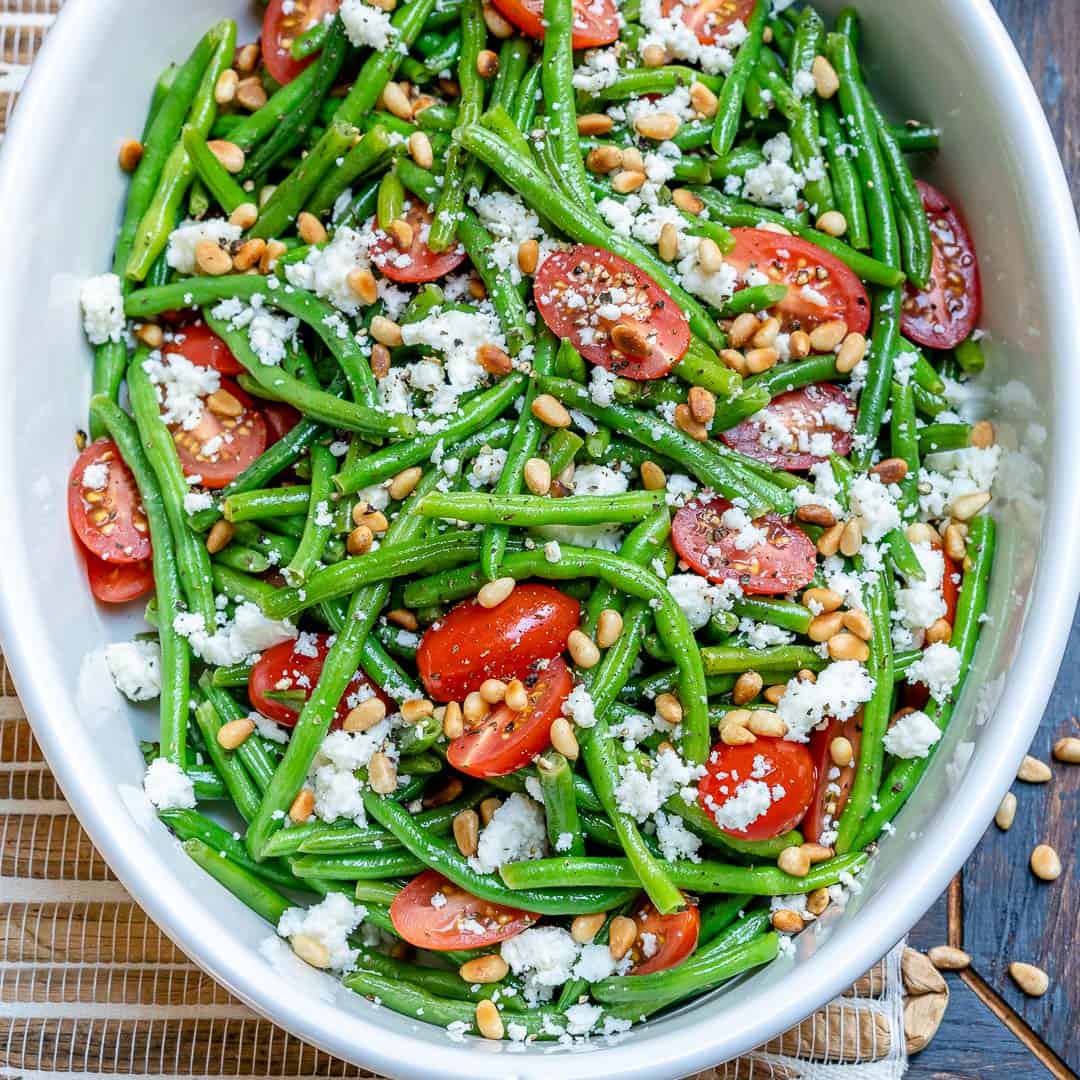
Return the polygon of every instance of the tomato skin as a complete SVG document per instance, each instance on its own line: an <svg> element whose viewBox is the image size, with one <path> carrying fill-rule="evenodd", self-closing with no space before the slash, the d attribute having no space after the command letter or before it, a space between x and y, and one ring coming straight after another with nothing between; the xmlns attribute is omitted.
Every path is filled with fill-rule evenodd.
<svg viewBox="0 0 1080 1080"><path fill-rule="evenodd" d="M226 390L244 406L244 411L236 418L218 416L205 403L199 423L189 431L178 424L169 425L185 476L199 476L201 485L206 488L217 489L226 486L242 472L263 452L267 444L266 425L262 415L254 406L251 398L235 383L223 378L220 383L221 389ZM218 436L222 437L218 451L209 457L202 454L202 448Z"/></svg>
<svg viewBox="0 0 1080 1080"><path fill-rule="evenodd" d="M305 656L296 652L296 641L285 641L264 651L249 675L248 694L252 707L265 716L286 727L294 727L300 711L266 696L268 692L278 690L280 680L289 679L294 685L288 689L303 689L306 701L310 697L320 677L328 650L328 634L312 634L305 637L314 639L315 656ZM352 706L348 703L361 691L372 691L386 705L388 712L396 711L396 704L358 669L351 679L338 705L331 723L331 729L340 728Z"/></svg>
<svg viewBox="0 0 1080 1080"><path fill-rule="evenodd" d="M858 276L836 257L804 239L746 227L736 227L731 230L736 239L735 248L723 258L739 270L740 276L752 266L768 276L772 282L789 285L788 296L770 310L780 319L784 333L799 328L806 330L826 321L840 318L851 332L866 333L870 322L870 305L868 295ZM803 288L810 288L826 299L824 306L806 299ZM810 281L805 281L797 275L810 271ZM827 275L823 279L818 275L819 268Z"/></svg>
<svg viewBox="0 0 1080 1080"><path fill-rule="evenodd" d="M243 372L244 368L235 358L225 342L207 326L202 323L194 323L175 330L174 340L167 342L162 349L164 355L181 355L197 366L214 369L225 375L235 375Z"/></svg>
<svg viewBox="0 0 1080 1080"><path fill-rule="evenodd" d="M115 443L107 438L88 445L74 462L68 481L68 512L71 525L82 545L94 556L109 563L139 563L151 555L149 529L133 475L121 456ZM106 486L99 490L83 486L83 477L87 467L104 464L108 470ZM103 512L107 517L97 524L91 518Z"/></svg>
<svg viewBox="0 0 1080 1080"><path fill-rule="evenodd" d="M432 221L432 215L426 206L415 197L409 201L404 217L413 229L413 244L407 253L401 253L388 233L377 231L377 239L369 246L369 257L387 279L402 283L423 283L437 280L456 269L466 258L466 253L460 243L441 253L433 252L422 237L426 237ZM404 254L411 260L404 266L395 265L395 260Z"/></svg>
<svg viewBox="0 0 1080 1080"><path fill-rule="evenodd" d="M572 46L575 50L595 47L612 43L618 38L619 29L617 8L611 0L575 0L574 7ZM544 38L543 0L493 0L495 8L512 24L525 34L539 40Z"/></svg>
<svg viewBox="0 0 1080 1080"><path fill-rule="evenodd" d="M560 338L570 340L586 360L620 376L640 381L664 377L686 352L690 342L689 324L685 315L668 294L643 271L618 255L590 245L579 245L553 253L544 260L534 278L534 299L547 326ZM620 323L637 325L648 333L651 349L647 356L629 355L616 349L611 338L612 329ZM598 309L605 305L605 293L614 288L634 290L635 316L624 314L615 321L600 315ZM566 299L568 295L587 303L571 307ZM591 337L582 337L586 330L591 331ZM588 319L588 326L582 326L582 319Z"/></svg>
<svg viewBox="0 0 1080 1080"><path fill-rule="evenodd" d="M697 573L716 583L728 580L736 580L745 593L760 595L785 594L804 587L813 579L816 562L816 549L806 534L796 526L771 513L753 521L754 525L765 530L768 538L748 552L737 549L734 540L735 534L722 523L722 515L733 507L728 500L718 496L700 498L687 503L676 514L672 529L672 542L681 558Z"/></svg>
<svg viewBox="0 0 1080 1080"><path fill-rule="evenodd" d="M800 827L807 842L819 843L827 824L834 828L847 802L854 781L861 742L862 711L844 722L831 717L824 728L814 730L810 735L809 749L816 771L816 783L812 800ZM850 742L853 750L852 764L839 769L839 777L829 778L834 766L830 752L831 742L838 737L844 737ZM839 791L829 791L834 785Z"/></svg>
<svg viewBox="0 0 1080 1080"><path fill-rule="evenodd" d="M760 781L774 789L778 786L784 789L784 794L773 800L765 812L740 830L722 829L733 836L750 840L772 839L789 831L804 817L815 791L817 770L807 745L776 738L759 736L753 744L732 746L719 742L713 747L706 762L707 774L699 783L699 803L705 811L715 816L715 811L735 795L738 788L742 783ZM762 757L770 768L762 775L755 776L755 760Z"/></svg>
<svg viewBox="0 0 1080 1080"><path fill-rule="evenodd" d="M483 608L474 600L463 601L425 631L417 651L417 667L427 694L437 701L461 701L487 678L526 679L537 660L552 660L563 652L568 636L579 624L580 604L551 586L535 584L517 585L506 601L491 609Z"/></svg>
<svg viewBox="0 0 1080 1080"><path fill-rule="evenodd" d="M562 712L563 704L573 688L573 679L562 657L555 657L540 671L537 664L524 680L528 690L529 704L525 710L517 713L504 704L500 705L464 734L449 744L446 760L458 771L479 778L499 776L514 772L526 765L550 746L550 730L554 721Z"/></svg>
<svg viewBox="0 0 1080 1080"><path fill-rule="evenodd" d="M697 946L700 930L700 915L696 904L688 901L684 910L667 915L661 915L650 901L644 900L631 916L638 928L638 935L631 949L631 955L635 961L629 975L646 975L670 969L680 964L692 954ZM655 939L655 952L650 956L646 956L643 939L644 934L651 934Z"/></svg>
<svg viewBox="0 0 1080 1080"><path fill-rule="evenodd" d="M394 897L389 913L395 929L405 941L419 948L440 951L487 947L517 935L535 923L539 917L531 913L480 899L455 885L434 870L426 870L416 877ZM479 923L486 928L483 933L473 933L460 925L466 919ZM441 893L447 902L436 908L430 901L436 893Z"/></svg>
<svg viewBox="0 0 1080 1080"><path fill-rule="evenodd" d="M693 30L701 44L710 45L724 37L735 22L746 23L755 7L755 0L701 0L696 5L679 0L664 0L661 10L664 16L669 16L678 8L682 9L682 21Z"/></svg>
<svg viewBox="0 0 1080 1080"><path fill-rule="evenodd" d="M270 0L264 18L261 41L263 59L270 74L277 82L283 85L293 80L316 59L314 55L298 61L291 56L289 49L292 39L311 27L325 15L337 11L341 0ZM291 10L286 14L285 6L287 2L292 5Z"/></svg>
<svg viewBox="0 0 1080 1080"><path fill-rule="evenodd" d="M260 402L259 410L265 423L267 434L267 447L277 443L291 431L302 418L301 414L293 407L286 402Z"/></svg>
<svg viewBox="0 0 1080 1080"><path fill-rule="evenodd" d="M95 598L103 603L118 604L141 598L154 590L152 559L146 559L136 563L121 563L107 562L84 550L89 585Z"/></svg>
<svg viewBox="0 0 1080 1080"><path fill-rule="evenodd" d="M805 432L809 435L826 432L832 436L833 452L845 457L850 451L852 446L852 431L842 431L824 421L821 411L829 405L842 405L854 423L857 408L850 395L840 388L829 383L821 382L774 397L762 412L782 420L792 433ZM788 471L804 471L819 461L827 460L827 455L817 455L798 449L772 448L762 445L760 437L764 429L763 422L748 418L733 428L721 433L720 438L726 445L754 459Z"/></svg>
<svg viewBox="0 0 1080 1080"><path fill-rule="evenodd" d="M939 190L921 180L916 180L929 221L933 247L933 256L930 285L922 292L910 283L905 286L901 323L903 335L916 343L935 349L951 349L970 336L981 314L981 283L977 258L972 240L961 215Z"/></svg>

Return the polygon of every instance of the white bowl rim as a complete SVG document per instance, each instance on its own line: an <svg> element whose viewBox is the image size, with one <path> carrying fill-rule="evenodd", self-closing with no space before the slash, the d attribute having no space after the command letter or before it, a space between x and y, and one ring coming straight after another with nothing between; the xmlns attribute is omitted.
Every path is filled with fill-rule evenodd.
<svg viewBox="0 0 1080 1080"><path fill-rule="evenodd" d="M747 1051L793 1025L847 987L891 947L938 896L981 836L1033 735L1052 688L1071 627L1080 576L1080 544L1061 545L1052 566L1043 558L1032 585L1030 610L1014 670L1025 670L1024 687L1007 687L998 709L1011 709L1018 722L976 790L968 776L969 798L925 862L898 875L908 889L906 901L887 903L878 895L857 918L862 935L828 967L810 962L799 967L802 986L771 1010L761 1009L734 1035L716 1029L705 1012L694 1022L692 1041L685 1030L651 1036L646 1055L636 1040L581 1056L507 1058L483 1052L483 1047L450 1046L442 1054L410 1035L387 1041L376 1017L352 1017L346 1029L334 1023L336 1009L306 1008L284 977L255 979L231 945L228 931L194 896L170 894L159 884L170 877L149 839L126 814L108 814L72 746L87 735L45 720L75 713L73 704L49 676L48 641L36 622L29 567L9 558L0 559L0 639L37 739L72 808L97 847L133 898L182 950L245 1003L315 1046L353 1062L363 1046L364 1066L393 1076L462 1078L544 1076L544 1061L569 1078L608 1075L657 1078L686 1075ZM948 18L964 25L971 47L996 61L998 82L1012 95L1014 117L1009 126L1026 151L1031 200L1042 210L1035 228L1045 254L1060 269L1060 304L1055 305L1056 340L1080 341L1080 242L1072 200L1052 134L1019 55L989 0L950 0ZM0 206L10 206L20 183L16 162L20 155L33 155L33 131L70 112L72 99L64 74L64 56L78 51L82 25L99 13L102 0L67 0L37 57L0 153ZM1070 471L1080 456L1080 391L1074 381L1062 380L1052 408L1057 412L1044 534L1065 537L1080 535L1080 489ZM3 475L12 463L0 461L0 519L15 527L20 510ZM14 295L20 286L11 257L0 261L0 296ZM0 214L0 251L11 252L18 223ZM7 316L0 304L0 329Z"/></svg>

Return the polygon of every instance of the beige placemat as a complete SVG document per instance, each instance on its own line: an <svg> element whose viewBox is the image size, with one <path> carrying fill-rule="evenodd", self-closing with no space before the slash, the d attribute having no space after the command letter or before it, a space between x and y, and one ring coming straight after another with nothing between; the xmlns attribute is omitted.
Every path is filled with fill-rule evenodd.
<svg viewBox="0 0 1080 1080"><path fill-rule="evenodd" d="M8 673L0 657L0 1076L27 1079L52 1076L373 1077L370 1073L313 1048L250 1011L191 963L131 900L80 827L34 741ZM947 985L923 956L901 945L842 997L755 1053L702 1074L696 1080L849 1080L902 1077L908 1054L922 1048L935 1033L948 1001ZM0 0L0 133L1 137L27 71L64 0Z"/></svg>

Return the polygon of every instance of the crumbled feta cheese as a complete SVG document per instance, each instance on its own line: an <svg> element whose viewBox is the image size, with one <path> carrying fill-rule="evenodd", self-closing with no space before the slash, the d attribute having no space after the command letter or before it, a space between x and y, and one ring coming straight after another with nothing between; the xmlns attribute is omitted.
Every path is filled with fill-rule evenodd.
<svg viewBox="0 0 1080 1080"><path fill-rule="evenodd" d="M878 542L891 530L899 527L901 522L899 511L886 485L882 484L876 476L862 474L853 478L850 485L850 502L852 513L861 517L864 538L872 542Z"/></svg>
<svg viewBox="0 0 1080 1080"><path fill-rule="evenodd" d="M702 843L702 839L690 831L679 817L657 809L655 816L656 836L665 860L670 861L685 859L696 862L700 861L699 850Z"/></svg>
<svg viewBox="0 0 1080 1080"><path fill-rule="evenodd" d="M285 265L285 276L290 284L327 300L345 314L355 317L361 310L360 298L348 283L349 274L354 270L368 268L368 245L374 234L343 227L336 230L330 243L322 248L314 247L302 262ZM375 12L373 7L365 3L364 7Z"/></svg>
<svg viewBox="0 0 1080 1080"><path fill-rule="evenodd" d="M930 627L936 620L945 616L947 610L942 591L945 564L943 554L926 542L911 545L925 574L923 580L913 578L905 582L905 586L896 590L896 605L892 616L901 620L906 627L913 630L924 630Z"/></svg>
<svg viewBox="0 0 1080 1080"><path fill-rule="evenodd" d="M247 304L237 298L229 298L216 305L211 312L217 318L226 319L233 329L246 329L250 346L262 365L269 366L281 365L288 347L295 339L300 323L299 318L279 316L266 309L264 296L255 294Z"/></svg>
<svg viewBox="0 0 1080 1080"><path fill-rule="evenodd" d="M512 793L495 812L490 822L481 832L476 855L469 858L470 866L482 873L495 873L502 865L513 862L544 857L547 852L547 834L544 812L541 805L521 793Z"/></svg>
<svg viewBox="0 0 1080 1080"><path fill-rule="evenodd" d="M584 683L578 683L572 690L564 702L562 708L563 714L571 718L575 725L582 728L592 728L596 723L595 707L588 690Z"/></svg>
<svg viewBox="0 0 1080 1080"><path fill-rule="evenodd" d="M111 272L88 278L83 284L80 291L80 302L83 314L83 327L90 344L99 345L109 341L117 343L123 339L125 326L124 305L120 278Z"/></svg>
<svg viewBox="0 0 1080 1080"><path fill-rule="evenodd" d="M827 717L845 720L854 716L859 706L870 699L874 690L874 681L863 666L853 659L831 663L820 672L814 682L792 678L777 706L777 715L787 726L786 740L807 742L810 730Z"/></svg>
<svg viewBox="0 0 1080 1080"><path fill-rule="evenodd" d="M907 671L906 678L909 683L923 683L929 688L931 695L935 700L942 701L947 698L959 680L961 663L960 653L956 648L941 642L937 642L927 647L920 658Z"/></svg>
<svg viewBox="0 0 1080 1080"><path fill-rule="evenodd" d="M599 93L616 82L620 74L618 61L615 48L591 49L585 53L584 61L574 72L572 82L574 88L592 94Z"/></svg>
<svg viewBox="0 0 1080 1080"><path fill-rule="evenodd" d="M143 784L145 793L152 804L160 810L177 809L190 809L197 805L192 781L176 764L164 758L158 758L150 763L145 774Z"/></svg>
<svg viewBox="0 0 1080 1080"><path fill-rule="evenodd" d="M183 498L183 505L185 513L190 514L194 514L201 511L213 508L213 498L208 492L198 491L192 491L186 493Z"/></svg>
<svg viewBox="0 0 1080 1080"><path fill-rule="evenodd" d="M339 13L351 44L358 48L368 46L379 52L385 52L397 38L398 34L388 13L362 0L343 0Z"/></svg>
<svg viewBox="0 0 1080 1080"><path fill-rule="evenodd" d="M716 585L696 573L671 574L666 580L667 588L685 615L692 628L696 630L704 626L716 612L730 610L733 602L742 592L736 581L729 581Z"/></svg>
<svg viewBox="0 0 1080 1080"><path fill-rule="evenodd" d="M202 616L194 613L181 613L174 616L173 625L175 631L188 639L193 651L203 660L216 666L225 666L244 662L253 654L261 652L280 642L296 638L297 630L288 620L278 621L267 619L255 603L245 601L236 607L233 620L218 628L212 634L208 633Z"/></svg>
<svg viewBox="0 0 1080 1080"><path fill-rule="evenodd" d="M160 352L154 351L143 361L142 366L154 388L161 410L161 420L167 424L178 424L187 432L197 427L202 417L205 397L220 389L220 375L215 369L194 364L181 353L171 353L166 361Z"/></svg>
<svg viewBox="0 0 1080 1080"><path fill-rule="evenodd" d="M339 971L345 971L353 968L360 950L350 947L348 937L361 923L367 915L367 910L363 905L355 904L343 893L331 892L321 902L308 908L290 907L283 912L278 922L277 931L280 936L289 939L301 934L318 942L326 948L329 958L329 967Z"/></svg>
<svg viewBox="0 0 1080 1080"><path fill-rule="evenodd" d="M664 749L657 754L651 771L645 772L632 762L619 766L619 781L615 791L617 807L640 822L655 814L667 799L676 792L685 789L704 774L704 767L687 764L674 749Z"/></svg>
<svg viewBox="0 0 1080 1080"><path fill-rule="evenodd" d="M638 44L639 53L653 45L658 45L674 58L686 60L699 65L707 74L727 74L733 65L733 51L747 38L747 28L741 20L734 20L721 35L713 33L711 44L703 44L695 30L684 21L684 7L679 3L665 10L660 0L643 0L640 13L641 24L647 30Z"/></svg>
<svg viewBox="0 0 1080 1080"><path fill-rule="evenodd" d="M773 790L766 781L749 779L739 783L734 789L734 793L721 804L717 804L710 798L705 801L717 825L724 829L737 832L742 831L768 811L773 801ZM782 796L785 792L779 787Z"/></svg>
<svg viewBox="0 0 1080 1080"><path fill-rule="evenodd" d="M500 953L515 976L525 976L524 995L531 1002L550 999L554 988L563 984L573 977L573 968L578 956L579 948L567 930L554 926L543 926L528 929L501 943Z"/></svg>
<svg viewBox="0 0 1080 1080"><path fill-rule="evenodd" d="M209 219L204 221L186 221L176 228L170 235L166 252L166 261L168 265L184 275L193 275L197 272L196 255L196 247L206 239L224 247L236 243L241 237L243 229L223 219Z"/></svg>
<svg viewBox="0 0 1080 1080"><path fill-rule="evenodd" d="M151 700L159 696L161 688L161 650L157 642L142 640L109 644L105 650L105 660L115 686L125 697L134 702Z"/></svg>
<svg viewBox="0 0 1080 1080"><path fill-rule="evenodd" d="M886 751L900 758L906 759L927 757L932 746L940 740L941 732L935 723L923 711L913 711L905 714L890 727L883 740Z"/></svg>
<svg viewBox="0 0 1080 1080"><path fill-rule="evenodd" d="M601 407L606 407L612 405L614 401L614 387L616 378L615 374L599 366L593 366L590 374L589 391L592 402Z"/></svg>

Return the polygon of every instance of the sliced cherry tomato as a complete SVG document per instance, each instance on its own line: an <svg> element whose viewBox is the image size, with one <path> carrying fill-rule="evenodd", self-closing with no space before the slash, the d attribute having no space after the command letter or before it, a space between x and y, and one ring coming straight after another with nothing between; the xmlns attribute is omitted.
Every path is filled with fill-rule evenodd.
<svg viewBox="0 0 1080 1080"><path fill-rule="evenodd" d="M698 499L688 503L678 511L673 522L672 541L679 555L697 573L717 583L727 580L736 580L747 594L787 594L807 585L814 576L817 549L800 528L770 512L752 524L765 532L765 539L744 550L735 544L739 533L724 523L723 517L733 506L727 499L716 496Z"/></svg>
<svg viewBox="0 0 1080 1080"><path fill-rule="evenodd" d="M243 372L244 368L235 358L225 342L207 326L202 323L194 323L177 329L174 333L174 339L165 344L162 351L165 355L176 354L182 355L192 363L201 367L214 369L225 375L235 375Z"/></svg>
<svg viewBox="0 0 1080 1080"><path fill-rule="evenodd" d="M597 247L580 245L554 253L544 260L534 280L534 298L545 323L558 337L570 340L585 359L620 376L640 381L664 377L685 353L691 338L686 316L672 298L641 269L617 255ZM615 346L618 339L625 346L636 339L638 346L621 349Z"/></svg>
<svg viewBox="0 0 1080 1080"><path fill-rule="evenodd" d="M341 0L270 0L264 18L261 42L263 59L270 74L278 83L285 84L293 80L316 59L312 56L298 61L291 56L290 47L294 39L329 14L337 11Z"/></svg>
<svg viewBox="0 0 1080 1080"><path fill-rule="evenodd" d="M262 453L267 444L266 425L262 415L254 406L251 399L240 387L228 380L222 378L220 386L243 406L243 411L236 417L213 411L205 400L200 420L192 430L185 430L179 423L170 426L183 471L188 476L199 476L203 487L214 489L223 487L234 479Z"/></svg>
<svg viewBox="0 0 1080 1080"><path fill-rule="evenodd" d="M92 593L100 602L117 604L127 602L148 594L154 587L152 559L146 559L136 563L108 563L85 550L88 579Z"/></svg>
<svg viewBox="0 0 1080 1080"><path fill-rule="evenodd" d="M755 0L701 0L696 5L682 0L663 0L662 9L663 16L670 16L680 8L682 21L693 30L701 44L711 45L725 36L736 22L746 23L755 6Z"/></svg>
<svg viewBox="0 0 1080 1080"><path fill-rule="evenodd" d="M572 46L575 50L595 47L612 43L619 37L619 16L614 0L574 0ZM528 36L542 40L544 36L543 0L493 0L494 6L507 20Z"/></svg>
<svg viewBox="0 0 1080 1080"><path fill-rule="evenodd" d="M279 441L294 428L301 419L301 414L292 406L283 402L261 402L259 410L265 422L267 433L267 447Z"/></svg>
<svg viewBox="0 0 1080 1080"><path fill-rule="evenodd" d="M552 660L563 652L570 633L578 626L580 610L579 603L548 585L526 584L517 586L506 600L493 609L483 608L474 600L462 602L425 631L417 651L417 667L428 695L439 701L461 701L487 678L526 679L538 660Z"/></svg>
<svg viewBox="0 0 1080 1080"><path fill-rule="evenodd" d="M778 395L764 410L719 435L725 444L743 454L777 468L793 471L805 470L817 462L825 460L832 451L844 457L850 452L856 408L853 399L842 389L824 382ZM778 420L790 434L792 440L785 444L773 433L772 424ZM831 443L816 454L812 437L819 434L831 436Z"/></svg>
<svg viewBox="0 0 1080 1080"><path fill-rule="evenodd" d="M87 446L76 460L69 477L68 494L68 512L71 525L85 548L100 559L112 563L137 563L149 557L151 552L149 529L134 478L112 440L104 439Z"/></svg>
<svg viewBox="0 0 1080 1080"><path fill-rule="evenodd" d="M249 676L248 695L252 706L265 716L287 727L295 726L303 702L310 698L320 677L328 650L328 634L304 634L299 641L286 641L267 649L253 667ZM359 670L352 676L334 714L331 727L339 728L351 709L373 693L393 712L396 708L394 702ZM271 694L289 695L291 700L274 699Z"/></svg>
<svg viewBox="0 0 1080 1080"><path fill-rule="evenodd" d="M397 894L390 907L390 917L395 929L403 939L418 948L441 951L488 947L517 935L535 923L540 916L517 909L483 900L464 890L433 870L426 870L415 878Z"/></svg>
<svg viewBox="0 0 1080 1080"><path fill-rule="evenodd" d="M830 718L825 726L812 732L809 743L809 751L816 770L816 783L812 801L800 827L807 842L818 843L826 830L834 828L845 806L854 782L861 741L862 715L860 711L855 717L845 721ZM844 736L850 743L853 750L852 764L841 768L834 765L830 751L833 739Z"/></svg>
<svg viewBox="0 0 1080 1080"><path fill-rule="evenodd" d="M752 744L732 746L719 742L713 747L706 763L707 773L699 783L699 804L716 819L718 811L730 800L738 798L754 801L755 793L769 798L767 809L741 828L720 827L735 837L752 840L772 839L790 830L805 816L815 791L816 769L809 749L803 744L772 737L760 737ZM767 790L748 790L745 785Z"/></svg>
<svg viewBox="0 0 1080 1080"><path fill-rule="evenodd" d="M419 200L411 199L404 216L413 231L412 245L407 252L400 251L390 234L379 231L369 250L370 259L387 279L403 283L419 283L437 280L456 269L467 257L461 244L456 244L449 250L439 253L433 252L426 243L432 220L431 212Z"/></svg>
<svg viewBox="0 0 1080 1080"><path fill-rule="evenodd" d="M786 298L772 309L780 320L784 332L799 329L807 330L821 323L836 319L842 320L850 331L865 333L870 322L870 306L867 293L857 275L837 258L814 244L795 236L787 236L764 230L740 227L731 230L736 239L735 249L723 257L743 275L751 267L764 274L773 282L788 285Z"/></svg>
<svg viewBox="0 0 1080 1080"><path fill-rule="evenodd" d="M634 962L629 975L643 975L668 970L683 962L696 948L700 930L700 915L696 905L688 901L686 908L682 911L662 916L650 901L644 900L631 916L639 930L630 954Z"/></svg>
<svg viewBox="0 0 1080 1080"><path fill-rule="evenodd" d="M459 771L478 778L505 775L525 766L550 745L550 727L562 711L563 704L573 688L573 679L564 661L558 657L548 662L540 661L534 664L523 680L528 691L528 705L524 710L515 711L503 703L449 744L446 760Z"/></svg>
<svg viewBox="0 0 1080 1080"><path fill-rule="evenodd" d="M933 246L933 256L930 285L922 292L909 283L905 288L901 325L904 336L920 344L937 349L950 349L969 337L977 322L981 311L981 284L977 259L973 243L960 214L941 192L919 179L918 185L929 222Z"/></svg>

